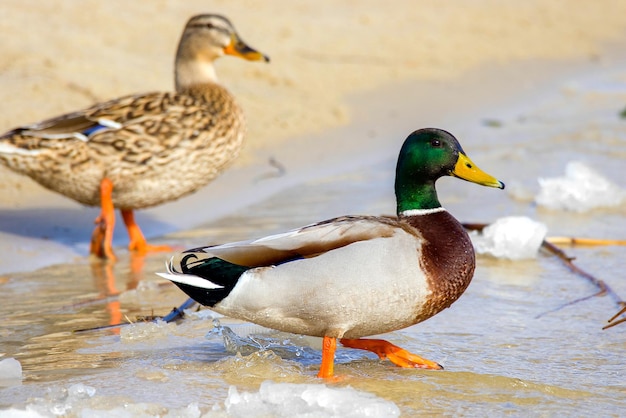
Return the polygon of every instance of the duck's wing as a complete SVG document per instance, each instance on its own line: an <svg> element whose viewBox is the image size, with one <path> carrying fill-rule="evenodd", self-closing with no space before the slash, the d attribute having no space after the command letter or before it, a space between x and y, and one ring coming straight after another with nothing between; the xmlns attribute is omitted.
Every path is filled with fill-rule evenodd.
<svg viewBox="0 0 626 418"><path fill-rule="evenodd" d="M248 241L243 241L214 246L197 248L175 255L167 264L167 273L157 273L162 277L172 281L195 300L208 306L213 306L228 296L243 275L250 270L262 270L266 267L272 269L276 266L286 266L297 260L312 259L358 242L370 241L393 236L402 228L402 223L393 218L381 217L345 216L310 225L284 233Z"/></svg>
<svg viewBox="0 0 626 418"><path fill-rule="evenodd" d="M187 251L179 256L184 256L190 253L195 253L199 258L216 257L231 263L252 268L279 264L296 259L314 257L332 250L360 241L365 241L377 238L390 237L403 225L394 218L388 217L360 216L345 216L313 224L283 233L247 241L243 241L208 247L203 247Z"/></svg>
<svg viewBox="0 0 626 418"><path fill-rule="evenodd" d="M77 139L87 142L95 133L105 130L118 130L131 123L136 122L138 118L147 116L151 113L157 114L156 109L158 104L166 96L161 93L151 93L145 94L128 96L97 104L89 108L48 119L32 124L21 126L13 129L0 136L5 141L13 140L17 147L28 148L28 144L18 142L19 139L29 137L52 140L71 139ZM150 102L154 106L149 106Z"/></svg>
<svg viewBox="0 0 626 418"><path fill-rule="evenodd" d="M183 138L192 138L199 135L203 127L213 119L215 111L207 107L199 100L183 93L155 92L151 93L132 95L97 104L87 109L63 115L36 123L19 127L0 135L1 152L17 154L36 154L47 149L71 146L77 141L111 148L111 152L123 153L128 150L135 151L148 148L154 153L166 148L172 148ZM135 144L138 139L142 144Z"/></svg>

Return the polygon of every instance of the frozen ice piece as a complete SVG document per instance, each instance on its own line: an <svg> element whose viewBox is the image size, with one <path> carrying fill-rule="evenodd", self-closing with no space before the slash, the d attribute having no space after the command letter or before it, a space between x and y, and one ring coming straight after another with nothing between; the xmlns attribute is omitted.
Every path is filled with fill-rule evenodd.
<svg viewBox="0 0 626 418"><path fill-rule="evenodd" d="M167 323L159 319L152 322L136 322L121 328L120 335L120 340L123 342L133 342L164 338L171 334L176 327L176 323Z"/></svg>
<svg viewBox="0 0 626 418"><path fill-rule="evenodd" d="M580 212L585 212L598 207L614 207L622 203L626 197L626 192L618 186L582 162L573 161L567 164L564 177L550 178L539 178L540 191L534 199L538 205L553 209Z"/></svg>
<svg viewBox="0 0 626 418"><path fill-rule="evenodd" d="M20 362L14 358L6 358L1 360L0 361L0 381L7 381L22 380L22 367Z"/></svg>
<svg viewBox="0 0 626 418"><path fill-rule="evenodd" d="M476 251L480 254L488 254L498 258L503 258L515 260L535 258L542 243L547 233L547 228L545 224L533 220L527 217L517 216L511 216L498 219L493 223L484 228L481 233L475 232L470 234Z"/></svg>
<svg viewBox="0 0 626 418"><path fill-rule="evenodd" d="M330 387L323 384L309 384L277 383L270 381L263 381L257 393L239 392L233 385L229 390L228 398L224 402L228 416L239 417L262 416L288 417L309 416L340 417L396 417L400 415L400 410L394 403L378 397L372 394L347 387L340 388Z"/></svg>

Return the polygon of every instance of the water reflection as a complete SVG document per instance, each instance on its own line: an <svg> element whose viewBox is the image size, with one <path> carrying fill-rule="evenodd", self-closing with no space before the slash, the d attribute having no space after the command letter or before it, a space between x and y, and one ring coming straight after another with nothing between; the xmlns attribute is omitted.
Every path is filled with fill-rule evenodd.
<svg viewBox="0 0 626 418"><path fill-rule="evenodd" d="M104 304L104 308L99 308L100 314L106 313L106 320L94 327L85 329L74 330L74 332L82 332L102 330L106 329L115 334L119 334L119 327L134 322L151 321L161 317L168 322L176 319L181 316L182 310L191 307L195 302L188 300L181 306L171 311L166 315L162 308L167 301L169 293L162 290L169 288L176 292L175 288L168 282L157 282L158 278L153 272L158 270L154 264L162 265L164 254L139 254L131 253L122 257L117 261L104 260L93 256L89 260L89 266L96 295L71 306L75 309L79 309L89 306L95 307Z"/></svg>
<svg viewBox="0 0 626 418"><path fill-rule="evenodd" d="M101 300L105 302L105 309L109 316L108 325L114 325L121 324L123 317L119 298L120 290L118 290L114 267L117 262L94 257L90 257L90 265L94 286L98 290L98 295L93 301ZM129 264L129 269L123 286L123 291L136 289L139 283L144 277L145 254L130 253ZM112 327L112 332L119 333L119 329Z"/></svg>

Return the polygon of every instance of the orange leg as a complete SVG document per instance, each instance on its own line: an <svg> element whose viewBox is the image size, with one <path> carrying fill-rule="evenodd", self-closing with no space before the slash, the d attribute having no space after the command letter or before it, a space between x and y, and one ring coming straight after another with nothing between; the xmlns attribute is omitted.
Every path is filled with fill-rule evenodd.
<svg viewBox="0 0 626 418"><path fill-rule="evenodd" d="M115 256L112 249L112 241L115 222L115 218L114 207L112 199L113 183L108 178L104 178L101 182L100 186L101 204L101 212L94 222L96 225L91 238L90 253L102 258L107 258L115 261Z"/></svg>
<svg viewBox="0 0 626 418"><path fill-rule="evenodd" d="M166 245L156 246L148 244L141 230L135 221L134 214L132 209L122 209L121 212L123 219L127 229L130 240L129 247L129 251L135 251L140 254L144 254L150 252L169 251L173 251L172 247Z"/></svg>
<svg viewBox="0 0 626 418"><path fill-rule="evenodd" d="M325 336L323 339L322 352L322 358L320 370L317 377L322 378L332 378L334 371L334 359L336 348L336 338L328 337Z"/></svg>
<svg viewBox="0 0 626 418"><path fill-rule="evenodd" d="M444 369L441 365L411 353L384 340L374 339L344 339L340 340L341 344L349 348L362 349L373 352L379 356L381 360L388 359L399 367L410 368L439 369Z"/></svg>

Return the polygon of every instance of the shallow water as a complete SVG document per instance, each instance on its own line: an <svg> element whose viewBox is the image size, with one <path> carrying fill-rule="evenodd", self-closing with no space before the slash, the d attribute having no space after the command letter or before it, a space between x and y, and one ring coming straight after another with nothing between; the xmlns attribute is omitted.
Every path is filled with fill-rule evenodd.
<svg viewBox="0 0 626 418"><path fill-rule="evenodd" d="M224 413L231 385L254 394L267 381L322 385L315 377L319 360L319 340L270 332L223 317L218 322L240 335L226 348L222 336L228 329L214 328L213 316L204 311L189 315L177 324L145 323L94 331L72 332L152 315L163 316L186 297L152 273L163 269L165 254L133 259L121 252L121 259L113 265L84 258L75 263L52 266L30 272L4 275L0 282L2 294L0 340L3 355L19 359L23 368L23 380L0 387L0 407L28 408L46 415L87 415L102 411L150 416L167 414L193 416ZM602 331L602 326L619 308L610 296L600 296L566 306L570 302L597 292L588 281L569 272L556 257L542 252L536 259L515 262L479 256L475 278L465 295L451 307L427 322L384 336L390 341L444 365L445 371L402 370L357 351L339 349L336 372L342 379L330 387L349 387L394 403L404 415L531 416L619 416L626 406L626 378L623 360L626 356L626 324ZM439 181L440 198L446 208L463 222L488 222L507 215L525 215L548 225L548 234L622 239L626 237L626 207L600 208L583 214L541 209L531 201L538 191L537 178L561 176L568 161L582 160L625 189L626 121L617 116L626 105L626 71L609 68L556 83L544 97L512 109L495 109L456 134L474 162L509 185L505 193L450 179ZM167 243L189 247L261 236L338 215L393 213L394 207L392 191L394 160L386 158L356 171L306 182L205 226L162 238ZM564 248L580 267L606 281L617 294L626 298L624 274L625 246ZM313 415L333 415L321 406L313 408ZM231 416L250 416L250 411L239 413L233 406ZM347 395L346 402L362 402ZM256 408L251 415L268 413ZM273 415L291 415L275 409Z"/></svg>

